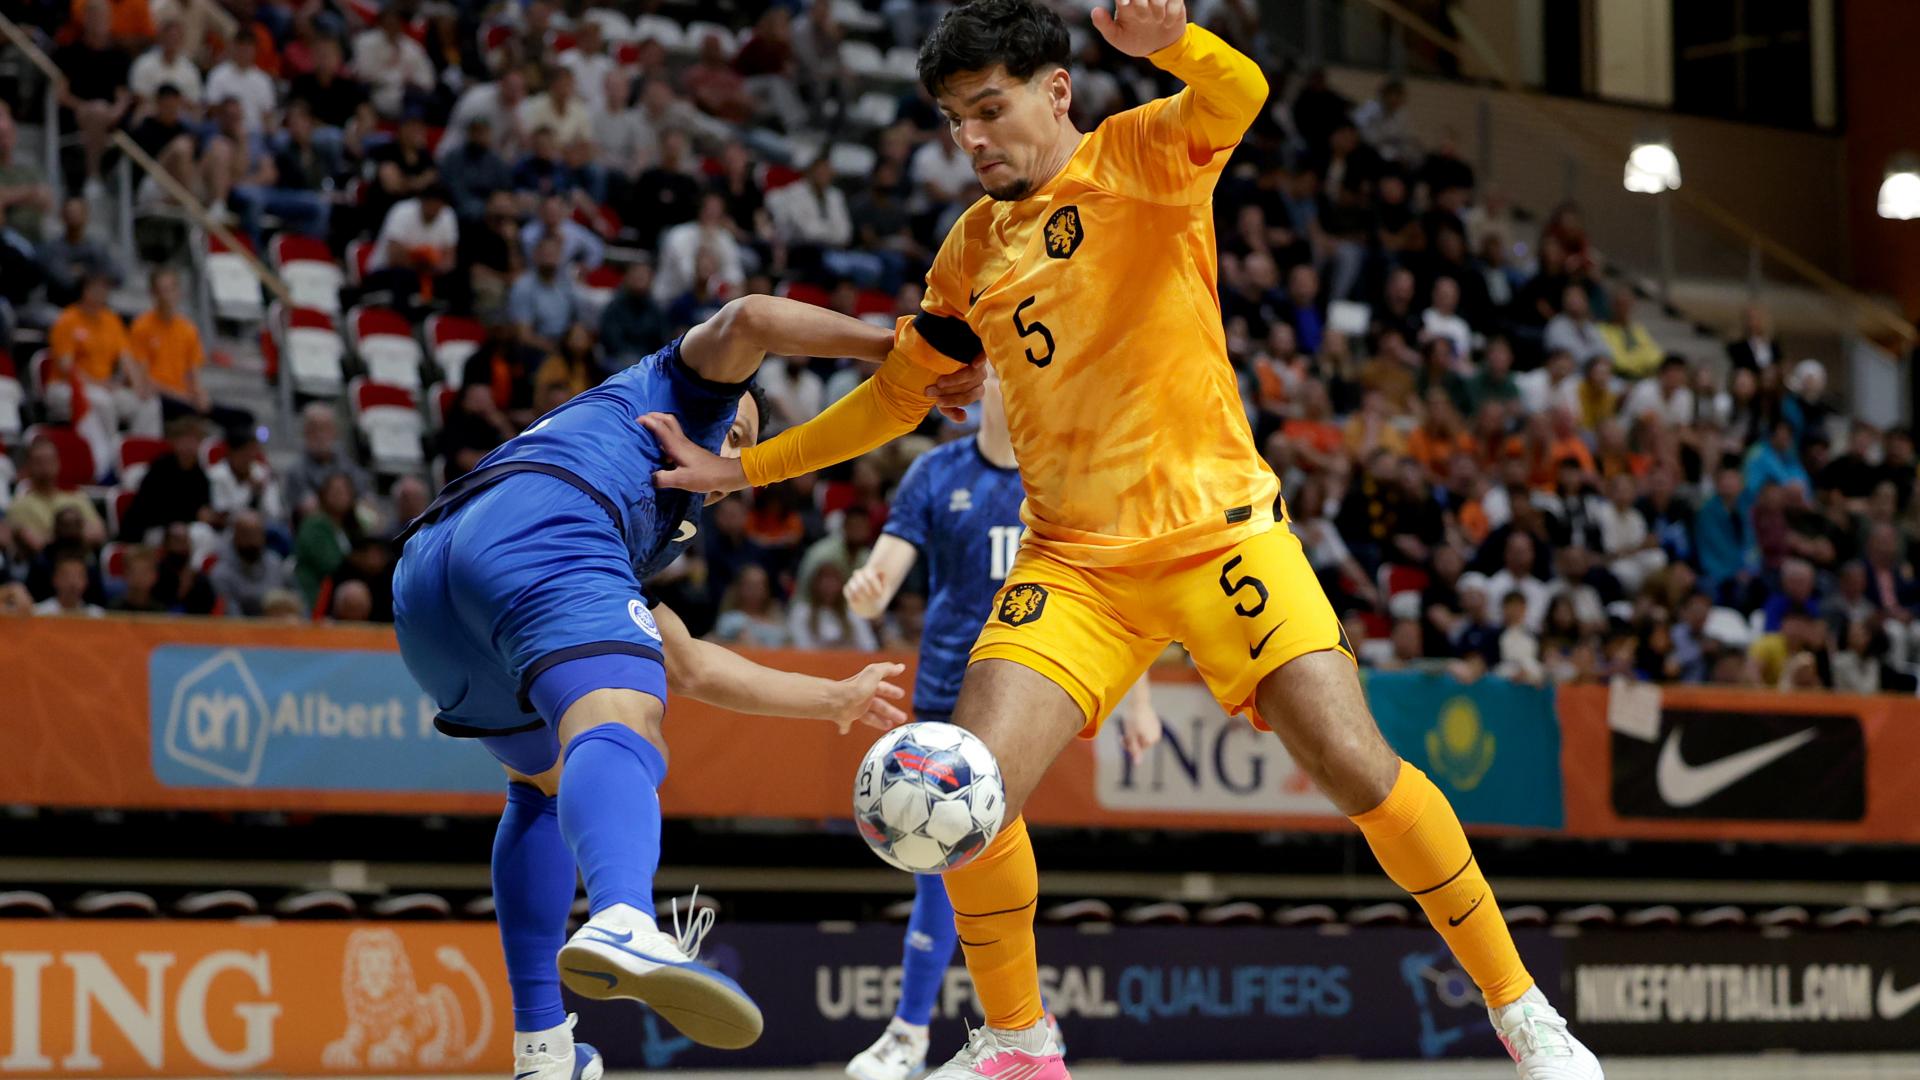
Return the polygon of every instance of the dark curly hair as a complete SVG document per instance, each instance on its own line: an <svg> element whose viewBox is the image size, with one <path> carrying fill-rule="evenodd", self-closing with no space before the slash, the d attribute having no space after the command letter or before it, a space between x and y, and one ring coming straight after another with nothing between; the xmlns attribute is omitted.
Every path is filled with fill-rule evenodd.
<svg viewBox="0 0 1920 1080"><path fill-rule="evenodd" d="M970 0L945 14L923 44L918 57L918 77L931 96L938 97L947 81L957 74L983 70L1002 64L1014 78L1026 79L1047 66L1067 67L1071 54L1070 38L1064 22L1055 12L1036 0Z"/></svg>

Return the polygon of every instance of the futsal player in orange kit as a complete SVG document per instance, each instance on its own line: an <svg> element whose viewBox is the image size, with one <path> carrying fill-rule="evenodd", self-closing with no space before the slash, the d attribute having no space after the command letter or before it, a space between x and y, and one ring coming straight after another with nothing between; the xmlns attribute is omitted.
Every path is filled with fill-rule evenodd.
<svg viewBox="0 0 1920 1080"><path fill-rule="evenodd" d="M967 964L988 1022L932 1080L1058 1080L1069 1075L1043 1021L1032 925L1037 896L1036 861L1020 809L1056 756L1077 736L1088 739L1168 641L1181 641L1222 706L1271 732L1363 834L1390 877L1415 897L1480 989L1522 1080L1601 1080L1600 1063L1569 1032L1524 967L1456 816L1438 788L1386 745L1367 709L1348 642L1277 502L1278 482L1254 447L1225 348L1217 292L1211 193L1229 155L1268 98L1259 67L1186 18L1182 0L1121 0L1091 20L1113 47L1151 62L1187 84L1180 93L1116 115L1086 134L1071 125L1068 30L1039 0L972 0L948 13L922 47L918 69L988 194L960 217L934 258L920 314L900 320L894 348L875 376L816 418L727 461L681 439L669 417L643 418L680 466L656 475L662 486L721 491L766 484L856 456L916 427L931 406L928 383L984 354L998 372L1026 494L1027 537L974 649L952 719L981 737L999 759L1007 789L1008 822L985 853L945 875Z"/></svg>

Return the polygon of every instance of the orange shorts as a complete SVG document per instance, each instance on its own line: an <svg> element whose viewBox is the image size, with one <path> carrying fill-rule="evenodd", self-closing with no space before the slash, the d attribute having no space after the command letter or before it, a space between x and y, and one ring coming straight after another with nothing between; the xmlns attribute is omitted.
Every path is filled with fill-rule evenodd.
<svg viewBox="0 0 1920 1080"><path fill-rule="evenodd" d="M1256 727L1266 727L1252 711L1255 689L1266 675L1301 655L1335 649L1353 658L1349 642L1299 542L1283 522L1224 550L1165 562L1121 567L1089 567L1066 562L1031 543L1024 545L995 601L993 612L971 652L970 660L1004 659L1035 670L1066 690L1088 717L1081 737L1092 738L1109 712L1171 641L1182 642L1217 701L1230 713L1247 713Z"/></svg>

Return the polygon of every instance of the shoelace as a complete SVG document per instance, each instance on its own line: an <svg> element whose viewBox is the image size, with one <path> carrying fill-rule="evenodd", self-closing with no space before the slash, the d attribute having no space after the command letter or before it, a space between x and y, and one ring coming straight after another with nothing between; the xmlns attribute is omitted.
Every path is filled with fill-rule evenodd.
<svg viewBox="0 0 1920 1080"><path fill-rule="evenodd" d="M700 908L697 904L699 887L696 885L689 900L689 915L686 926L682 928L678 905L678 897L673 898L671 910L675 936L680 949L690 960L697 958L702 942L713 926L717 916L713 908Z"/></svg>
<svg viewBox="0 0 1920 1080"><path fill-rule="evenodd" d="M1572 1056L1572 1050L1564 1032L1564 1028L1549 1021L1532 1006L1522 1004L1519 1023L1510 1031L1509 1036L1522 1057L1536 1053L1551 1056Z"/></svg>

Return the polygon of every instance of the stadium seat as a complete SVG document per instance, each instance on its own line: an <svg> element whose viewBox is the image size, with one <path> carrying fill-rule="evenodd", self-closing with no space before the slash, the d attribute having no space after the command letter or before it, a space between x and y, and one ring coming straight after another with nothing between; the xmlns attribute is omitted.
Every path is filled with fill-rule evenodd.
<svg viewBox="0 0 1920 1080"><path fill-rule="evenodd" d="M1053 905L1041 912L1041 919L1046 923L1072 925L1098 923L1111 924L1115 918L1115 912L1111 905L1102 900L1087 898Z"/></svg>
<svg viewBox="0 0 1920 1080"><path fill-rule="evenodd" d="M1121 916L1121 923L1132 926L1163 925L1188 925L1191 921L1191 915L1185 905L1170 901L1141 903L1125 910Z"/></svg>
<svg viewBox="0 0 1920 1080"><path fill-rule="evenodd" d="M373 903L370 909L373 916L390 919L433 920L450 918L452 912L451 905L444 897L429 893L410 893L385 897Z"/></svg>
<svg viewBox="0 0 1920 1080"><path fill-rule="evenodd" d="M28 362L28 387L33 396L45 402L49 381L52 376L52 360L50 352L43 348L33 353Z"/></svg>
<svg viewBox="0 0 1920 1080"><path fill-rule="evenodd" d="M896 96L880 92L867 92L858 99L848 114L848 119L870 128L881 129L891 126L897 118L899 102Z"/></svg>
<svg viewBox="0 0 1920 1080"><path fill-rule="evenodd" d="M344 280L344 273L323 241L283 232L273 239L270 249L273 264L290 291L296 305L335 314L340 311L339 292Z"/></svg>
<svg viewBox="0 0 1920 1080"><path fill-rule="evenodd" d="M117 535L121 526L137 494L137 490L125 487L113 492L108 502L107 526L110 533Z"/></svg>
<svg viewBox="0 0 1920 1080"><path fill-rule="evenodd" d="M847 142L835 142L828 148L828 157L836 177L843 178L865 177L871 174L877 161L877 152L869 146Z"/></svg>
<svg viewBox="0 0 1920 1080"><path fill-rule="evenodd" d="M286 313L282 342L282 356L297 394L319 397L339 397L345 382L344 359L347 348L336 329L332 315L320 309L297 307Z"/></svg>
<svg viewBox="0 0 1920 1080"><path fill-rule="evenodd" d="M88 443L69 426L62 424L36 424L23 433L22 442L29 444L43 437L52 442L60 453L60 471L56 484L63 489L74 489L92 484L99 475Z"/></svg>
<svg viewBox="0 0 1920 1080"><path fill-rule="evenodd" d="M169 442L160 438L128 435L121 440L119 448L119 462L117 474L124 477L134 467L147 465L157 458L170 452Z"/></svg>
<svg viewBox="0 0 1920 1080"><path fill-rule="evenodd" d="M841 62L850 74L863 79L874 80L885 78L887 73L885 56L877 46L867 42L855 40L842 41L840 52Z"/></svg>
<svg viewBox="0 0 1920 1080"><path fill-rule="evenodd" d="M349 314L347 320L356 353L370 381L402 387L416 393L422 388L421 369L423 351L408 322L397 312L381 307L356 307Z"/></svg>
<svg viewBox="0 0 1920 1080"><path fill-rule="evenodd" d="M1197 924L1203 926L1233 926L1262 925L1266 920L1266 912L1259 905L1249 901L1231 901L1211 905L1201 910L1196 919Z"/></svg>
<svg viewBox="0 0 1920 1080"><path fill-rule="evenodd" d="M1338 922L1338 915L1334 908L1326 904L1315 903L1289 906L1275 911L1272 920L1275 925L1285 927L1303 927L1327 925Z"/></svg>
<svg viewBox="0 0 1920 1080"><path fill-rule="evenodd" d="M918 51L912 47L897 46L888 50L885 56L885 69L887 74L900 81L911 83L918 82Z"/></svg>
<svg viewBox="0 0 1920 1080"><path fill-rule="evenodd" d="M496 918L496 906L494 896L490 893L473 898L461 906L460 911L463 918L482 920L491 920Z"/></svg>
<svg viewBox="0 0 1920 1080"><path fill-rule="evenodd" d="M485 341L486 331L478 321L462 317L437 315L427 318L426 335L434 360L447 384L456 389L462 385L465 361Z"/></svg>
<svg viewBox="0 0 1920 1080"><path fill-rule="evenodd" d="M633 38L636 42L652 40L670 51L684 51L687 47L686 33L679 24L670 18L655 14L641 14L634 21Z"/></svg>
<svg viewBox="0 0 1920 1080"><path fill-rule="evenodd" d="M369 272L371 259L375 249L372 241L362 240L351 241L346 250L346 269L349 282L355 285L361 285Z"/></svg>
<svg viewBox="0 0 1920 1080"><path fill-rule="evenodd" d="M1632 929L1668 928L1679 926L1680 916L1678 909L1672 905L1658 904L1630 911L1620 919L1621 925Z"/></svg>
<svg viewBox="0 0 1920 1080"><path fill-rule="evenodd" d="M203 468L210 468L226 459L228 448L226 441L222 436L215 435L207 438L201 444L199 454Z"/></svg>
<svg viewBox="0 0 1920 1080"><path fill-rule="evenodd" d="M1405 926L1411 924L1412 916L1406 904L1396 901L1388 901L1352 909L1347 913L1345 921L1351 926L1360 927L1393 926Z"/></svg>
<svg viewBox="0 0 1920 1080"><path fill-rule="evenodd" d="M737 41L732 31L722 24L708 21L696 20L687 24L681 48L697 55L704 47L704 42L711 37L719 37L725 57L731 59L737 51Z"/></svg>
<svg viewBox="0 0 1920 1080"><path fill-rule="evenodd" d="M173 903L172 910L175 915L188 918L237 918L259 914L259 904L255 897L248 893L233 889L223 889L189 893Z"/></svg>
<svg viewBox="0 0 1920 1080"><path fill-rule="evenodd" d="M1598 927L1614 925L1619 919L1616 912L1610 905L1595 903L1575 907L1559 912L1554 921L1560 926L1585 927Z"/></svg>
<svg viewBox="0 0 1920 1080"><path fill-rule="evenodd" d="M1873 922L1872 914L1864 907L1856 905L1849 905L1820 913L1813 921L1815 927L1824 930L1858 929L1871 926Z"/></svg>
<svg viewBox="0 0 1920 1080"><path fill-rule="evenodd" d="M110 918L150 918L158 915L158 906L153 897L145 893L130 890L88 892L75 900L72 906L73 913L87 917Z"/></svg>
<svg viewBox="0 0 1920 1080"><path fill-rule="evenodd" d="M607 264L582 272L575 286L575 292L583 307L582 317L590 326L597 325L600 315L612 300L621 283L625 273L625 267Z"/></svg>
<svg viewBox="0 0 1920 1080"><path fill-rule="evenodd" d="M589 8L582 17L583 21L595 23L600 27L603 36L609 43L620 43L631 41L635 36L635 24L619 11L609 8Z"/></svg>
<svg viewBox="0 0 1920 1080"><path fill-rule="evenodd" d="M1686 924L1691 927L1701 929L1720 929L1745 927L1751 922L1746 910L1734 905L1718 905L1690 913L1685 920Z"/></svg>
<svg viewBox="0 0 1920 1080"><path fill-rule="evenodd" d="M429 413L429 432L437 432L444 428L446 416L459 390L440 381L427 389L426 396Z"/></svg>
<svg viewBox="0 0 1920 1080"><path fill-rule="evenodd" d="M825 289L809 283L796 281L789 284L782 294L788 299L821 307L829 307L831 303L831 296Z"/></svg>
<svg viewBox="0 0 1920 1080"><path fill-rule="evenodd" d="M342 891L333 889L320 889L291 894L281 899L274 907L274 913L280 917L291 918L320 919L351 918L358 914L358 906L352 897Z"/></svg>
<svg viewBox="0 0 1920 1080"><path fill-rule="evenodd" d="M23 430L21 409L26 397L24 388L19 380L11 374L0 375L0 445L10 446L19 442Z"/></svg>
<svg viewBox="0 0 1920 1080"><path fill-rule="evenodd" d="M1798 905L1784 905L1758 912L1752 918L1753 925L1762 929L1802 929L1811 925L1811 917L1806 908Z"/></svg>
<svg viewBox="0 0 1920 1080"><path fill-rule="evenodd" d="M408 388L374 382L364 378L355 378L350 385L349 394L356 425L366 440L372 464L376 471L388 475L418 472L426 466L422 441L424 425L413 393Z"/></svg>
<svg viewBox="0 0 1920 1080"><path fill-rule="evenodd" d="M0 892L0 918L38 918L53 917L56 913L54 905L46 895L32 890L10 890Z"/></svg>
<svg viewBox="0 0 1920 1080"><path fill-rule="evenodd" d="M126 558L128 545L120 542L109 542L102 546L100 557L100 565L103 578L111 586L124 581ZM108 523L110 532L117 533L121 514L116 509Z"/></svg>
<svg viewBox="0 0 1920 1080"><path fill-rule="evenodd" d="M1920 906L1914 906L1910 905L1887 912L1881 915L1878 921L1879 925L1884 928L1895 928L1920 926Z"/></svg>
<svg viewBox="0 0 1920 1080"><path fill-rule="evenodd" d="M1549 925L1549 918L1545 909L1538 905L1523 904L1502 908L1506 922L1511 927L1543 927Z"/></svg>
<svg viewBox="0 0 1920 1080"><path fill-rule="evenodd" d="M207 233L204 260L207 283L217 317L233 322L256 323L264 317L266 309L262 296L262 287L245 258L211 233ZM248 251L252 250L245 237L237 237Z"/></svg>

